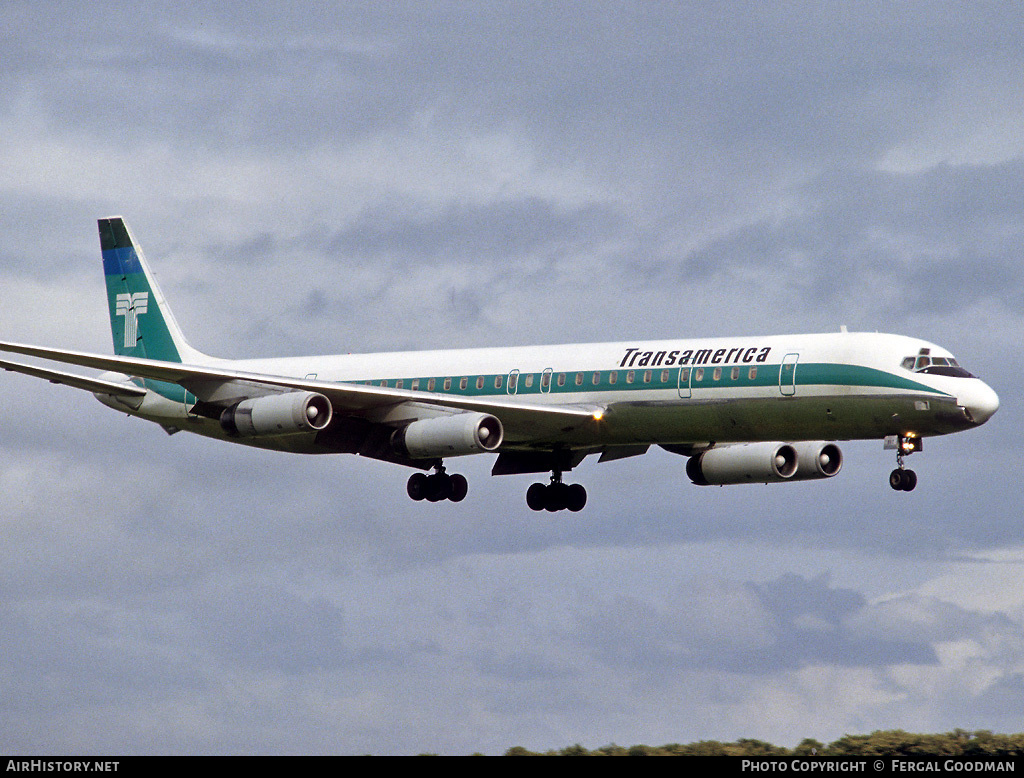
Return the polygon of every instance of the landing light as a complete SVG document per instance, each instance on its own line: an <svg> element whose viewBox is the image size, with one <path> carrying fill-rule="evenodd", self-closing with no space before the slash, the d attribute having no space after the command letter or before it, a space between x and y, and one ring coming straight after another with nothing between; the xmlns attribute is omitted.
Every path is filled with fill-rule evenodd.
<svg viewBox="0 0 1024 778"><path fill-rule="evenodd" d="M901 453L908 454L921 450L921 439L914 433L908 433L900 439L900 449Z"/></svg>
<svg viewBox="0 0 1024 778"><path fill-rule="evenodd" d="M601 421L604 416L604 410L597 410L592 413L592 418L596 421Z"/></svg>

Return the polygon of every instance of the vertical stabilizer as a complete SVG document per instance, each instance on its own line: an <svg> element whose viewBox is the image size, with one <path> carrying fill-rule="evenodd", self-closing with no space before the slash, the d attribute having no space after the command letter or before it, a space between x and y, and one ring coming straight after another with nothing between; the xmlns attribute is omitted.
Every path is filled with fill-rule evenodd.
<svg viewBox="0 0 1024 778"><path fill-rule="evenodd" d="M99 219L98 224L106 284L114 350L114 354L174 362L202 362L208 359L187 343L141 251L122 217Z"/></svg>

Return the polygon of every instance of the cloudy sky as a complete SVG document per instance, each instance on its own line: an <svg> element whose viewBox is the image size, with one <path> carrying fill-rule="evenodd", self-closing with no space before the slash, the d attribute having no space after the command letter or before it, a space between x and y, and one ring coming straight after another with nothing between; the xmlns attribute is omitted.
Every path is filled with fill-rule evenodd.
<svg viewBox="0 0 1024 778"><path fill-rule="evenodd" d="M584 513L533 514L524 503L531 476L489 478L490 458L452 463L471 480L470 497L460 505L409 502L403 468L350 457L293 458L176 434L109 412L86 393L4 372L0 385L0 751L50 753L500 753L514 744L536 749L755 737L786 745L879 729L1024 731L1024 620L1019 363L1023 339L1024 17L1013 3L285 3L95 4L4 1L0 15L0 338L104 352L111 349L95 219L122 213L133 227L194 345L225 357L863 329L915 335L944 345L999 392L1003 409L981 430L929 441L911 462L921 481L912 495L888 489L893 457L877 440L845 444L845 470L831 482L704 489L688 484L683 459L664 452L576 470L591 499Z"/></svg>

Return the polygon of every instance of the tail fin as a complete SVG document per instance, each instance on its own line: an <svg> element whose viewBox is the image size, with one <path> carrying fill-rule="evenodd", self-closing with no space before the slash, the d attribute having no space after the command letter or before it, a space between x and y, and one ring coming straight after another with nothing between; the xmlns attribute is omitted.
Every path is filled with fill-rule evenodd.
<svg viewBox="0 0 1024 778"><path fill-rule="evenodd" d="M115 354L174 362L201 362L209 359L188 344L153 276L142 252L134 240L128 227L120 216L98 220L99 232L107 291L114 350Z"/></svg>

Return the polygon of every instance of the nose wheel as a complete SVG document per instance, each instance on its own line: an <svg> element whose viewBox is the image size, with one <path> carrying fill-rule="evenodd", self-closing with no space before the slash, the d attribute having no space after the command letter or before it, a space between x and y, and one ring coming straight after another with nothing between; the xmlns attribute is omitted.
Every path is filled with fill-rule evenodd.
<svg viewBox="0 0 1024 778"><path fill-rule="evenodd" d="M897 462L897 468L890 473L889 480L891 488L897 491L911 491L916 487L918 480L915 471L905 468L904 457L922 449L922 439L915 436L901 436L896 440Z"/></svg>
<svg viewBox="0 0 1024 778"><path fill-rule="evenodd" d="M587 502L587 491L581 484L566 484L561 481L561 472L554 472L549 484L535 483L530 486L527 492L527 504L533 510L555 512L565 509L575 512L581 511Z"/></svg>
<svg viewBox="0 0 1024 778"><path fill-rule="evenodd" d="M454 502L460 502L465 498L468 492L468 483L466 478L460 474L447 474L442 466L438 466L437 471L431 475L420 472L414 473L409 479L407 485L407 492L409 497L416 501L426 500L432 502L447 500Z"/></svg>
<svg viewBox="0 0 1024 778"><path fill-rule="evenodd" d="M917 476L915 471L899 467L890 473L889 481L890 485L894 490L901 491L911 491L917 486Z"/></svg>

